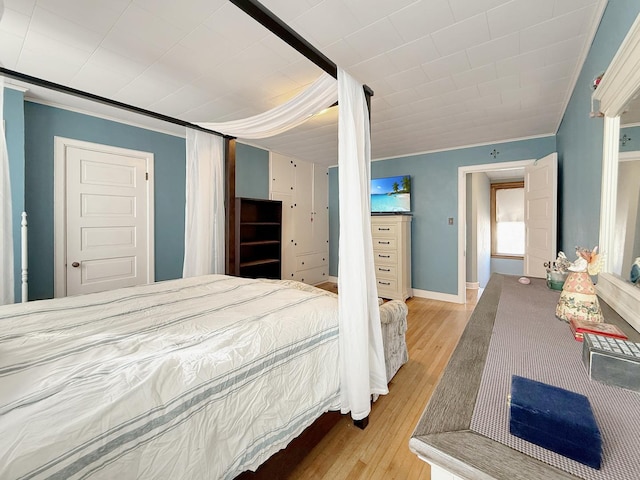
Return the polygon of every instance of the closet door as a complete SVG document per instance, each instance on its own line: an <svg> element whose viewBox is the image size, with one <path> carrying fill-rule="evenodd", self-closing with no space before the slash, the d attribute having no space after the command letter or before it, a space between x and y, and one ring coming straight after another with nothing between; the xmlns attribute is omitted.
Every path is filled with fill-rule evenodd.
<svg viewBox="0 0 640 480"><path fill-rule="evenodd" d="M308 162L298 161L295 164L294 211L294 216L295 234L294 243L296 255L304 254L313 252L314 247L312 223L313 211L313 164Z"/></svg>
<svg viewBox="0 0 640 480"><path fill-rule="evenodd" d="M328 223L328 168L318 165L314 165L313 182L313 220L312 224L313 234L313 250L319 252L328 252L328 236L329 238Z"/></svg>

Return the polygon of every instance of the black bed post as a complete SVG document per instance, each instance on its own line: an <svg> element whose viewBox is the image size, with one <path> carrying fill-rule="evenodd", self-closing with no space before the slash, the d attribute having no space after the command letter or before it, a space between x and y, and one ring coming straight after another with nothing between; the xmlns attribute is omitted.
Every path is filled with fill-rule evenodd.
<svg viewBox="0 0 640 480"><path fill-rule="evenodd" d="M235 228L235 215L236 217L235 204L236 148L236 139L225 137L225 196L226 218L225 231L226 229L226 261L225 274L230 275L236 275L235 266L236 249Z"/></svg>

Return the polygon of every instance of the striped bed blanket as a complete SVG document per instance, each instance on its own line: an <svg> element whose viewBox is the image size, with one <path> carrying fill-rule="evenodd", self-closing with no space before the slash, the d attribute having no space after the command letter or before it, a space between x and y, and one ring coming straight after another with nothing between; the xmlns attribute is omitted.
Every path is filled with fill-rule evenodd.
<svg viewBox="0 0 640 480"><path fill-rule="evenodd" d="M281 283L212 275L93 294L0 307L0 479L88 478L123 479L229 479L246 470L253 470L294 438L324 412L338 409L339 393L337 300L332 296L292 288Z"/></svg>

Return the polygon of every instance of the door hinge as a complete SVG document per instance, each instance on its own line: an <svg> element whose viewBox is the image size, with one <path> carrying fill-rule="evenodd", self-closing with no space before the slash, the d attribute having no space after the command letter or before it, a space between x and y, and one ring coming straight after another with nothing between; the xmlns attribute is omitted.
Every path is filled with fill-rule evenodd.
<svg viewBox="0 0 640 480"><path fill-rule="evenodd" d="M149 173L147 172L145 172L145 178L148 182L149 178Z"/></svg>

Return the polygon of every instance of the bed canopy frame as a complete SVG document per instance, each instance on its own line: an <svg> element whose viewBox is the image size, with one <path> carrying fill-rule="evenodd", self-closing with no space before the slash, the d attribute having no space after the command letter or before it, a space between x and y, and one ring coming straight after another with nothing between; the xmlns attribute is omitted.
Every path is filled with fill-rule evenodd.
<svg viewBox="0 0 640 480"><path fill-rule="evenodd" d="M226 212L225 227L226 248L225 255L225 274L236 275L235 268L235 185L236 161L235 137L180 119L97 95L2 67L0 67L0 74L20 81L111 106L173 124L219 136L225 140L225 208ZM338 69L337 65L258 1L254 0L228 0L312 62L334 78L338 79ZM369 115L371 111L371 98L375 92L365 84L363 87ZM23 255L22 279L23 293L27 287L26 268L26 256ZM23 245L26 241L26 220L23 229L24 234Z"/></svg>
<svg viewBox="0 0 640 480"><path fill-rule="evenodd" d="M12 70L0 66L0 75L63 93L97 102L198 131L218 136L224 138L224 195L225 217L225 274L236 275L235 266L235 190L236 156L236 137L224 134L216 130L104 97L79 90ZM339 81L338 66L256 0L228 0L231 2L332 77ZM25 214L23 214L22 265L22 284L23 300L27 297L27 282L26 225ZM370 118L371 114L371 97L374 93L367 85L363 85L365 107L364 114ZM366 418L354 419L354 423L362 429L368 425L368 412ZM369 344L369 358L374 364L380 360L374 352ZM370 311L369 306L362 306L364 312ZM366 273L361 281L367 283ZM374 334L374 339L369 341L375 344L377 340ZM368 271L365 261L364 270ZM375 313L376 318L378 313L376 306ZM378 393L387 393L381 389ZM381 369L384 373L384 362Z"/></svg>

